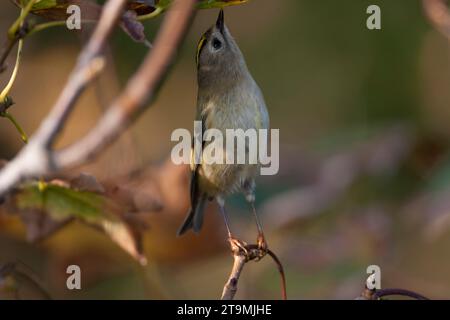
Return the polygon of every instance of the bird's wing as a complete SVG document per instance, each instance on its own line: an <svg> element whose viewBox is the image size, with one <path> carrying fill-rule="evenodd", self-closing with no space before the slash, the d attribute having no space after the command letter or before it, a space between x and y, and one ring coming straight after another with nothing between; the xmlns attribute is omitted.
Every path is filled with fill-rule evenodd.
<svg viewBox="0 0 450 320"><path fill-rule="evenodd" d="M191 166L191 177L190 186L191 204L194 205L200 195L200 191L198 185L198 173L200 165L195 159L196 155L195 154L195 134L192 140L191 151L192 149ZM196 120L202 122L202 135L205 130L205 118L207 116L198 111L197 115ZM204 145L204 141L201 136L201 150L203 150Z"/></svg>

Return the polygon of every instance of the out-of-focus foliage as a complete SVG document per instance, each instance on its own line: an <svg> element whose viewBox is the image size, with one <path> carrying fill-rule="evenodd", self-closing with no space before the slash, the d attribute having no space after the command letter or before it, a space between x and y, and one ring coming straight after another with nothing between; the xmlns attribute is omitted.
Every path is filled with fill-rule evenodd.
<svg viewBox="0 0 450 320"><path fill-rule="evenodd" d="M250 70L263 91L271 117L271 127L280 129L280 173L259 178L257 184L257 201L270 249L279 254L287 273L288 297L293 298L354 298L359 295L366 279L366 266L377 263L382 270L382 286L412 289L432 298L450 298L450 254L450 207L448 163L450 144L450 66L448 41L427 23L420 0L378 1L382 14L382 30L366 29L366 9L373 1L258 0L225 9L225 21L243 52ZM155 106L143 115L128 134L96 162L81 169L97 177L110 202L127 199L121 207L133 207L156 195L155 203L162 209L156 214L130 215L150 227L143 235L142 241L149 264L142 269L109 239L94 229L73 221L36 244L25 242L27 231L22 223L23 215L14 215L4 206L0 206L0 265L20 259L30 265L54 298L214 298L219 296L231 265L223 224L214 204L208 207L202 232L177 238L175 234L188 208L188 170L165 162L173 144L169 137L175 128L193 128L196 98L195 49L200 35L215 22L218 10L203 10L198 12L179 58L161 90ZM29 133L33 132L56 98L79 52L79 37L64 29L54 29L27 38L22 69L12 93L16 104L10 108ZM84 96L60 142L62 147L75 140L89 129L129 76L140 64L147 50L118 31L107 51L110 60L104 74ZM271 263L265 260L248 265L240 281L238 298L279 298L279 278ZM233 231L245 241L254 242L256 233L250 210L241 196L226 201ZM0 123L0 158L10 158L22 147L12 127ZM81 292L67 292L65 267L70 264L81 265L85 285ZM0 4L0 30L7 30L19 11L7 1ZM152 40L162 19L143 21L147 38ZM108 193L118 186L121 192ZM152 169L136 171L135 167ZM46 222L36 219L38 226Z"/></svg>
<svg viewBox="0 0 450 320"><path fill-rule="evenodd" d="M69 182L61 180L54 180L48 183L42 181L25 185L16 190L9 202L11 208L19 214L27 228L29 240L39 240L44 239L75 218L87 224L103 231L122 248L142 264L146 264L146 259L143 255L142 240L142 232L148 228L144 220L134 219L129 218L137 215L140 210L159 210L159 205L149 195L146 203L137 205L132 198L121 196L120 186L109 186L107 190L92 176L83 174Z"/></svg>

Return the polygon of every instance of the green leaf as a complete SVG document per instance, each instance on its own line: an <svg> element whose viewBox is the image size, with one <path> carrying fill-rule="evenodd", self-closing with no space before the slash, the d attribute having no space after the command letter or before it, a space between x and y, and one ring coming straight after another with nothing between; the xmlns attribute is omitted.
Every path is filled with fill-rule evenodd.
<svg viewBox="0 0 450 320"><path fill-rule="evenodd" d="M86 191L78 191L65 187L53 184L48 184L41 190L37 182L23 188L16 198L18 210L38 209L43 210L43 209L55 219L58 220L73 216L79 218L89 221L94 221L99 218L103 218L108 214L104 211L105 207L105 199L100 195Z"/></svg>

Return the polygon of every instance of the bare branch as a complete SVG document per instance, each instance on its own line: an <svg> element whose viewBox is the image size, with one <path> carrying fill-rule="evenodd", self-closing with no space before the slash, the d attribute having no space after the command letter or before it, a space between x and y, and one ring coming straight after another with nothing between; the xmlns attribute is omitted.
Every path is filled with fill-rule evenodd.
<svg viewBox="0 0 450 320"><path fill-rule="evenodd" d="M72 166L81 164L90 159L101 151L119 136L122 132L146 106L146 102L152 98L165 75L172 59L184 35L193 12L195 0L179 0L174 3L157 37L154 47L136 73L130 80L122 94L113 102L110 108L88 135L73 145L55 154L52 149L53 144L63 127L78 98L87 85L104 66L104 60L100 55L108 38L121 15L126 0L109 0L104 6L100 19L88 43L79 56L77 64L61 94L51 111L30 141L13 160L6 165L0 173L0 196L7 192L22 180L44 175Z"/></svg>
<svg viewBox="0 0 450 320"><path fill-rule="evenodd" d="M71 146L55 154L55 160L61 167L70 167L84 163L96 155L117 138L122 131L139 115L153 98L170 65L173 57L187 29L195 0L174 2L174 7L169 13L154 43L153 49L147 56L136 74L131 78L122 94L113 102L111 107L94 128L82 139Z"/></svg>
<svg viewBox="0 0 450 320"><path fill-rule="evenodd" d="M437 30L445 36L450 41L450 11L447 5L447 0L423 0L423 4L424 10L428 18Z"/></svg>
<svg viewBox="0 0 450 320"><path fill-rule="evenodd" d="M234 254L234 261L231 273L224 287L221 299L224 300L232 300L234 297L237 291L238 287L237 287L240 275L242 271L247 260L244 254Z"/></svg>
<svg viewBox="0 0 450 320"><path fill-rule="evenodd" d="M66 121L78 97L87 85L102 68L103 63L99 63L100 60L96 59L101 53L102 50L123 10L126 0L109 0L104 7L99 21L88 43L79 56L77 64L62 92L47 118L44 120L35 136L35 139L45 141L45 146L50 147Z"/></svg>

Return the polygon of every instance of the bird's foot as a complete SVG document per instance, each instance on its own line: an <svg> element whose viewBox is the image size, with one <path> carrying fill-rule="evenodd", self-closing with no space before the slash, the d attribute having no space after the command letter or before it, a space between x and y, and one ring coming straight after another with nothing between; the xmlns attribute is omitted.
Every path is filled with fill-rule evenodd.
<svg viewBox="0 0 450 320"><path fill-rule="evenodd" d="M237 239L232 236L229 236L228 240L230 243L233 253L243 254L244 255L248 258L250 255L248 248L248 244L245 242L241 240Z"/></svg>
<svg viewBox="0 0 450 320"><path fill-rule="evenodd" d="M257 238L258 254L257 261L263 258L268 252L268 245L266 241L263 233L259 233Z"/></svg>

